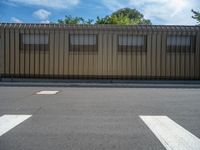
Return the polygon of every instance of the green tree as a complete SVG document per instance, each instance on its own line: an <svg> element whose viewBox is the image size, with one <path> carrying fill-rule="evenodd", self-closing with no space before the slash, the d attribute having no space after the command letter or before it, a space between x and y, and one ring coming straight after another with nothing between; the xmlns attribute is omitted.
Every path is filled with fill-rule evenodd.
<svg viewBox="0 0 200 150"><path fill-rule="evenodd" d="M70 16L65 16L65 18L63 19L58 19L58 23L63 24L92 24L93 20L90 19L86 20L81 17L73 17L69 15Z"/></svg>
<svg viewBox="0 0 200 150"><path fill-rule="evenodd" d="M124 9L116 10L118 11L112 13L110 16L106 16L102 18L98 17L97 16L96 24L119 24L130 25L134 25L143 24L150 25L152 24L150 20L144 18L143 14L141 14L138 10L129 8L122 8Z"/></svg>
<svg viewBox="0 0 200 150"><path fill-rule="evenodd" d="M195 15L191 17L196 20L199 25L200 25L200 12L198 11L191 10L193 13Z"/></svg>
<svg viewBox="0 0 200 150"><path fill-rule="evenodd" d="M151 21L147 19L144 19L144 16L140 12L135 9L128 8L124 8L119 10L115 12L114 12L110 15L108 15L102 18L98 17L97 18L95 24L114 24L129 25L133 25L144 24L151 25ZM90 19L86 20L81 17L73 17L69 15L67 17L66 15L64 19L58 19L58 23L63 24L93 24L93 20Z"/></svg>
<svg viewBox="0 0 200 150"><path fill-rule="evenodd" d="M96 24L119 24L126 25L133 24L132 19L131 21L128 17L124 16L121 16L114 15L110 16L107 16L103 18L101 18L97 17Z"/></svg>

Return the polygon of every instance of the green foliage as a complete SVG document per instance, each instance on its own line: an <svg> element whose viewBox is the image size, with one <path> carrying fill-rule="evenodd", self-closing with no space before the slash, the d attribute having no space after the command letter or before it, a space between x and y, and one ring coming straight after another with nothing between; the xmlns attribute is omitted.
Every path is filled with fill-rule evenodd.
<svg viewBox="0 0 200 150"><path fill-rule="evenodd" d="M101 18L97 17L96 24L118 24L125 25L134 24L128 17L120 15L121 16L113 15L111 16L107 16L103 18Z"/></svg>
<svg viewBox="0 0 200 150"><path fill-rule="evenodd" d="M144 19L143 13L142 15L139 11L138 11L135 9L128 8L125 8L121 9L113 13L109 16L106 16L102 18L97 17L96 24L118 24L129 25L133 25L144 24L151 25L151 21L147 19Z"/></svg>
<svg viewBox="0 0 200 150"><path fill-rule="evenodd" d="M58 23L63 24L92 24L93 20L90 19L86 20L81 17L73 17L69 15L70 16L65 16L65 18L63 19L58 19Z"/></svg>
<svg viewBox="0 0 200 150"><path fill-rule="evenodd" d="M144 24L151 25L151 21L147 19L144 19L144 16L140 12L135 9L128 8L124 8L112 13L111 15L108 15L102 18L98 17L95 23L96 24L112 24L129 25L133 25ZM93 22L93 20L89 19L90 20L86 20L81 17L64 16L66 17L64 19L60 19L59 18L58 23L63 24L92 24Z"/></svg>
<svg viewBox="0 0 200 150"><path fill-rule="evenodd" d="M200 25L200 12L198 11L191 10L193 13L195 15L191 17L196 20L199 25Z"/></svg>
<svg viewBox="0 0 200 150"><path fill-rule="evenodd" d="M98 15L96 22L96 24L108 24L108 21L107 21L109 17L110 16L105 16L104 18L100 18Z"/></svg>

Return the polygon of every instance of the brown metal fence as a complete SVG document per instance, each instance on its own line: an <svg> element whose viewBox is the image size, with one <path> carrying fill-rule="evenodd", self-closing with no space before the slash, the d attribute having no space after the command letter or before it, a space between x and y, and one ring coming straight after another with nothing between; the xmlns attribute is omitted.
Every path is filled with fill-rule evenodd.
<svg viewBox="0 0 200 150"><path fill-rule="evenodd" d="M70 25L48 24L0 24L0 71L1 77L22 78L52 78L75 79L196 79L200 80L200 26L160 26L156 25L148 26L144 25L134 26L108 25Z"/></svg>

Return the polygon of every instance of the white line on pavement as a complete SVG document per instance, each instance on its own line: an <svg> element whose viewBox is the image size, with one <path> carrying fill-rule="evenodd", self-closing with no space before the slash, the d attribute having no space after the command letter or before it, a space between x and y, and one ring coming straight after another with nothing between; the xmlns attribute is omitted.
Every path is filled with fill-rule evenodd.
<svg viewBox="0 0 200 150"><path fill-rule="evenodd" d="M45 95L53 95L58 93L60 91L40 91L35 94L42 95L44 94Z"/></svg>
<svg viewBox="0 0 200 150"><path fill-rule="evenodd" d="M4 115L0 117L0 136L1 136L13 128L27 119L33 115Z"/></svg>
<svg viewBox="0 0 200 150"><path fill-rule="evenodd" d="M182 127L168 117L166 116L140 116L140 117L151 130L164 146L167 150L200 150L200 139Z"/></svg>

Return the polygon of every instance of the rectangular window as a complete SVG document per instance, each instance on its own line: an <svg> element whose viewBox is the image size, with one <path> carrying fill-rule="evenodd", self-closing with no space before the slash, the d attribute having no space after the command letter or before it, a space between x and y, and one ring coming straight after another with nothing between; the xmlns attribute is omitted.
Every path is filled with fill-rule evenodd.
<svg viewBox="0 0 200 150"><path fill-rule="evenodd" d="M167 51L170 52L184 52L182 53L189 52L195 52L196 38L195 36L179 36L171 35L167 37Z"/></svg>
<svg viewBox="0 0 200 150"><path fill-rule="evenodd" d="M147 46L146 35L119 35L118 38L118 51L123 52L131 51L136 52L145 52L147 51L146 44Z"/></svg>
<svg viewBox="0 0 200 150"><path fill-rule="evenodd" d="M20 37L20 50L31 50L48 51L49 49L49 35L47 34L21 34Z"/></svg>
<svg viewBox="0 0 200 150"><path fill-rule="evenodd" d="M70 43L69 45L70 47L69 46L69 51L87 52L96 52L98 51L97 36L98 35L92 34L73 34L75 35L70 35L69 42Z"/></svg>

